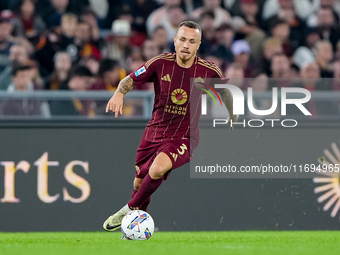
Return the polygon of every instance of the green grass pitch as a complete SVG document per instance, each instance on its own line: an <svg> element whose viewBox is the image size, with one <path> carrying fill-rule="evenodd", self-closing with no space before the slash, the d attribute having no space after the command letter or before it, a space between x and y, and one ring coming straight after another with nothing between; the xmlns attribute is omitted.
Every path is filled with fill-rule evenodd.
<svg viewBox="0 0 340 255"><path fill-rule="evenodd" d="M282 254L286 255L301 254L316 255L327 254L340 254L340 231L241 231L237 232L232 231L228 232L158 232L153 235L150 240L144 241L136 241L120 240L121 232L108 233L104 232L88 232L24 233L0 233L0 255L15 254L22 255L26 254L33 255L54 255L97 254L101 255L108 254L112 255L155 254L190 254L195 255L236 254L277 255Z"/></svg>

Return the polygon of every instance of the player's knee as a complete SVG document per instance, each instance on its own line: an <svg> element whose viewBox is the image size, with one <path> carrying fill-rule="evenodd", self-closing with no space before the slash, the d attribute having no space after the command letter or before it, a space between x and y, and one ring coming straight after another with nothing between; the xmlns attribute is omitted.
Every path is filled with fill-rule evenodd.
<svg viewBox="0 0 340 255"><path fill-rule="evenodd" d="M158 179L164 176L164 175L168 170L163 167L157 165L153 165L149 170L149 174L152 179Z"/></svg>
<svg viewBox="0 0 340 255"><path fill-rule="evenodd" d="M135 178L133 184L135 190L139 190L140 187L142 182L142 179L138 178Z"/></svg>

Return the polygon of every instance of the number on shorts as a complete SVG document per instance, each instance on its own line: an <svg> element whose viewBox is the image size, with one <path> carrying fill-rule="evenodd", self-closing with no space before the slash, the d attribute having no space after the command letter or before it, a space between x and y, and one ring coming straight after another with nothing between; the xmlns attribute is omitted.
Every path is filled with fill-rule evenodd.
<svg viewBox="0 0 340 255"><path fill-rule="evenodd" d="M177 150L180 155L183 155L187 149L187 147L184 143L180 146L181 152L178 148Z"/></svg>

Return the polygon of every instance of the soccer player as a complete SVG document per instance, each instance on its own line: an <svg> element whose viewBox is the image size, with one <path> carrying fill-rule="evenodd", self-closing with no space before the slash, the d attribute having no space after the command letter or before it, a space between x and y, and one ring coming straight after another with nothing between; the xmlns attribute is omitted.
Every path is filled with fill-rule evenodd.
<svg viewBox="0 0 340 255"><path fill-rule="evenodd" d="M176 53L167 53L159 55L149 60L136 71L132 73L120 82L117 90L107 104L106 112L113 111L116 117L122 113L124 95L130 91L134 86L139 86L150 81L154 81L155 98L153 111L151 119L146 126L141 142L138 148L136 157L134 187L131 200L116 213L110 216L103 224L103 228L108 231L113 231L119 228L124 215L132 210L139 209L146 211L151 196L168 176L171 171L189 162L194 150L199 143L199 131L198 124L201 111L201 98L202 90L197 88L209 88L205 83L211 78L217 78L224 79L221 70L214 64L197 57L196 54L201 42L201 29L197 23L190 21L184 21L178 27L174 41ZM228 110L230 118L233 122L237 121L237 116L233 114L232 96L229 90L225 89L219 91L222 99Z"/></svg>

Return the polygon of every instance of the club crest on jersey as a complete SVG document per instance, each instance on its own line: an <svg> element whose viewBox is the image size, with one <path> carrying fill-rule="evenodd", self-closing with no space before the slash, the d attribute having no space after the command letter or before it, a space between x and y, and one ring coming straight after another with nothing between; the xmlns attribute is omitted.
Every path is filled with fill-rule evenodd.
<svg viewBox="0 0 340 255"><path fill-rule="evenodd" d="M135 169L137 174L139 175L140 174L140 170L139 166L135 165Z"/></svg>
<svg viewBox="0 0 340 255"><path fill-rule="evenodd" d="M135 72L135 75L136 77L145 72L146 72L146 68L144 66L142 67Z"/></svg>
<svg viewBox="0 0 340 255"><path fill-rule="evenodd" d="M186 92L182 89L175 89L171 94L171 98L173 102L174 103L178 105L183 105L187 100L188 96Z"/></svg>
<svg viewBox="0 0 340 255"><path fill-rule="evenodd" d="M194 79L194 83L197 89L198 88L204 88L204 79L200 77Z"/></svg>

